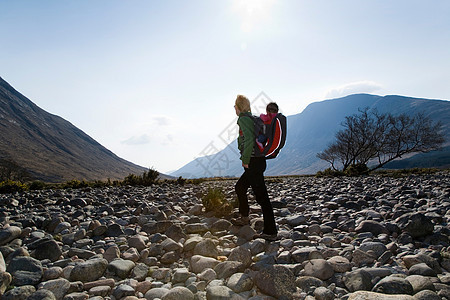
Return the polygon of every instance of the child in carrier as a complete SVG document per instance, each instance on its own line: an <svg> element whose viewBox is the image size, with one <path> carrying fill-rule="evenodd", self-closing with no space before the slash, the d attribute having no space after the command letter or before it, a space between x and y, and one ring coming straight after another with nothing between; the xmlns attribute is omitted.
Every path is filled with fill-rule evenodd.
<svg viewBox="0 0 450 300"><path fill-rule="evenodd" d="M270 102L266 107L266 114L261 114L260 117L264 124L269 125L270 125L273 119L278 113L279 108L277 104L273 102ZM261 133L257 136L256 142L260 148L263 148L267 140L267 136L265 134Z"/></svg>

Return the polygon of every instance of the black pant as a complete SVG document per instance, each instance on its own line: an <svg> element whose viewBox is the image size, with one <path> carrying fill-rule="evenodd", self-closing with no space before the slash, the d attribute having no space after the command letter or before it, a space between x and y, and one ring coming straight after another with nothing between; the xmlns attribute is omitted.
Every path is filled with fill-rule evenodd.
<svg viewBox="0 0 450 300"><path fill-rule="evenodd" d="M267 234L276 234L277 232L274 216L273 209L269 199L268 194L264 180L264 172L266 168L266 159L263 157L252 157L250 161L249 166L244 172L237 182L235 188L238 197L240 214L245 217L249 215L249 207L247 195L247 189L251 186L256 198L257 203L261 206L264 220L264 228L263 232Z"/></svg>

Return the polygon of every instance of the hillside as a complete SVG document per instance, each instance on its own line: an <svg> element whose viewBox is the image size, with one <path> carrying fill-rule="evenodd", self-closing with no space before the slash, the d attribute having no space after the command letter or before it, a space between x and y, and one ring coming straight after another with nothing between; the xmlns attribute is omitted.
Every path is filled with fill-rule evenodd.
<svg viewBox="0 0 450 300"><path fill-rule="evenodd" d="M364 94L357 94L341 98L322 101L310 104L299 114L288 116L287 120L288 128L286 145L275 160L268 161L267 175L313 174L330 166L327 163L318 159L315 155L326 148L334 139L335 134L341 127L342 122L346 116L358 113L358 109L362 109L366 107L377 109L381 113L389 112L396 115L402 113L413 115L418 112L422 112L433 120L442 122L446 139L450 142L450 101L423 99L399 96L380 96ZM198 158L171 174L175 176L192 177L215 176L239 176L242 172L235 142L220 152L209 157ZM416 167L450 167L450 150L447 146L443 151L417 155L400 161L395 161L390 164L391 168Z"/></svg>
<svg viewBox="0 0 450 300"><path fill-rule="evenodd" d="M4 164L12 162L30 174L32 179L37 179L49 182L60 182L73 179L88 180L122 179L130 173L141 174L145 169L119 157L101 145L85 133L61 117L51 114L40 108L31 101L17 91L0 77L0 163Z"/></svg>

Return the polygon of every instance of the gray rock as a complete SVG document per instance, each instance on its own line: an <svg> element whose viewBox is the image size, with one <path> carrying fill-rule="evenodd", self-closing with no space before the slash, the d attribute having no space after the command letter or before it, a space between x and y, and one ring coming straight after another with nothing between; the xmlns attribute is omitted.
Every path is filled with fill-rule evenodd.
<svg viewBox="0 0 450 300"><path fill-rule="evenodd" d="M326 261L327 260L321 259L313 259L309 261L308 261L304 267L304 275L306 276L310 276L318 278L322 280L327 280L333 276L334 274L334 270L331 264Z"/></svg>
<svg viewBox="0 0 450 300"><path fill-rule="evenodd" d="M385 226L380 223L376 221L370 220L363 220L355 229L356 233L369 232L376 236L383 233L389 233Z"/></svg>
<svg viewBox="0 0 450 300"><path fill-rule="evenodd" d="M229 278L227 282L227 286L237 293L241 293L242 292L251 290L253 286L254 285L253 280L249 275L242 273L238 273L234 274Z"/></svg>
<svg viewBox="0 0 450 300"><path fill-rule="evenodd" d="M44 289L39 289L28 297L27 300L56 300L55 296L50 290Z"/></svg>
<svg viewBox="0 0 450 300"><path fill-rule="evenodd" d="M177 283L184 283L191 275L191 274L187 268L179 268L174 270L172 278L172 282L176 284Z"/></svg>
<svg viewBox="0 0 450 300"><path fill-rule="evenodd" d="M133 261L121 259L116 259L114 260L108 264L108 270L116 275L121 278L124 279L128 277L135 266L135 264Z"/></svg>
<svg viewBox="0 0 450 300"><path fill-rule="evenodd" d="M176 242L172 239L170 238L166 238L161 244L161 245L165 251L178 251L182 250L183 246L179 243Z"/></svg>
<svg viewBox="0 0 450 300"><path fill-rule="evenodd" d="M66 295L63 300L86 300L90 297L89 296L87 293L81 292L75 292ZM95 300L96 297L92 297L89 299L94 300ZM97 299L100 300L104 300L102 299Z"/></svg>
<svg viewBox="0 0 450 300"><path fill-rule="evenodd" d="M19 237L22 231L20 227L15 226L11 226L0 230L0 246L5 245L15 239Z"/></svg>
<svg viewBox="0 0 450 300"><path fill-rule="evenodd" d="M169 291L169 289L163 288L152 288L145 293L145 297L147 300L162 299Z"/></svg>
<svg viewBox="0 0 450 300"><path fill-rule="evenodd" d="M26 285L35 285L39 283L41 279L43 274L43 270L41 262L31 257L23 256L15 257L10 263L7 268L7 270L13 277L12 283L19 286Z"/></svg>
<svg viewBox="0 0 450 300"><path fill-rule="evenodd" d="M238 247L233 249L228 257L228 261L237 261L243 264L245 268L251 267L250 266L252 262L252 256L250 250L247 249L243 247Z"/></svg>
<svg viewBox="0 0 450 300"><path fill-rule="evenodd" d="M217 279L217 274L213 269L209 268L205 269L199 274L197 276L199 280L204 281L208 283L213 280Z"/></svg>
<svg viewBox="0 0 450 300"><path fill-rule="evenodd" d="M31 285L25 285L23 286L17 287L12 289L8 291L2 296L2 300L25 300L30 296L36 291L35 287Z"/></svg>
<svg viewBox="0 0 450 300"><path fill-rule="evenodd" d="M235 261L226 261L218 263L214 268L215 273L216 272L218 278L227 278L231 276L232 274L245 271L245 267L241 262Z"/></svg>
<svg viewBox="0 0 450 300"><path fill-rule="evenodd" d="M55 235L56 234L60 233L65 230L71 228L71 226L69 222L62 222L58 224L54 230Z"/></svg>
<svg viewBox="0 0 450 300"><path fill-rule="evenodd" d="M6 272L0 272L0 297L1 297L9 286L12 281L12 275Z"/></svg>
<svg viewBox="0 0 450 300"><path fill-rule="evenodd" d="M412 285L413 289L413 293L415 294L423 290L426 290L435 291L435 288L432 281L428 277L417 275L411 275L405 278Z"/></svg>
<svg viewBox="0 0 450 300"><path fill-rule="evenodd" d="M143 281L147 277L149 272L149 268L146 264L142 263L138 263L133 269L131 273L131 277L139 281Z"/></svg>
<svg viewBox="0 0 450 300"><path fill-rule="evenodd" d="M300 263L304 262L308 260L317 259L323 259L323 255L314 247L303 247L299 249L294 251L291 255L292 259L296 262Z"/></svg>
<svg viewBox="0 0 450 300"><path fill-rule="evenodd" d="M246 241L248 241L252 240L256 233L255 229L248 225L245 225L240 228L237 234L237 236L241 238Z"/></svg>
<svg viewBox="0 0 450 300"><path fill-rule="evenodd" d="M166 294L160 299L165 300L181 300L179 299L188 300L194 300L194 295L188 288L184 287L175 287L171 289L170 289L167 294Z"/></svg>
<svg viewBox="0 0 450 300"><path fill-rule="evenodd" d="M368 291L372 290L373 286L372 282L372 278L371 274L366 271L362 269L357 269L357 270L350 272L346 273L343 278L343 281L347 289L351 292L359 291L361 290Z"/></svg>
<svg viewBox="0 0 450 300"><path fill-rule="evenodd" d="M171 280L171 269L169 268L156 268L158 269L153 269L152 276L154 278L157 280L167 283Z"/></svg>
<svg viewBox="0 0 450 300"><path fill-rule="evenodd" d="M56 241L52 240L46 240L36 245L36 249L34 250L34 254L35 256L38 260L49 259L54 262L60 258L62 254L62 251L60 247Z"/></svg>
<svg viewBox="0 0 450 300"><path fill-rule="evenodd" d="M318 287L324 286L324 282L321 280L317 278L310 276L299 276L296 280L295 284L298 287L303 291L307 293L311 293L312 292Z"/></svg>
<svg viewBox="0 0 450 300"><path fill-rule="evenodd" d="M178 261L180 258L179 252L175 251L171 251L164 254L163 255L160 260L161 263L165 265L170 265Z"/></svg>
<svg viewBox="0 0 450 300"><path fill-rule="evenodd" d="M135 291L134 288L127 284L119 284L113 291L113 296L117 299L121 299L128 296L133 296L135 295Z"/></svg>
<svg viewBox="0 0 450 300"><path fill-rule="evenodd" d="M294 215L286 218L286 222L289 226L294 227L295 227L302 224L306 224L307 219L306 218L304 215Z"/></svg>
<svg viewBox="0 0 450 300"><path fill-rule="evenodd" d="M276 298L286 297L290 298L296 290L295 282L296 278L290 269L284 266L280 265L276 265L270 266L261 270L256 274L254 282L261 291L266 294Z"/></svg>
<svg viewBox="0 0 450 300"><path fill-rule="evenodd" d="M217 264L220 262L216 259L199 255L195 255L191 257L191 263L190 268L191 266L191 271L197 274L208 268L214 269Z"/></svg>
<svg viewBox="0 0 450 300"><path fill-rule="evenodd" d="M109 262L110 262L117 258L120 258L120 251L118 247L114 245L106 249L103 255L104 259L105 259Z"/></svg>
<svg viewBox="0 0 450 300"><path fill-rule="evenodd" d="M413 265L421 263L425 263L431 268L438 274L441 273L441 269L438 261L434 258L428 255L419 253L421 254L412 255L408 255L404 256L401 258L404 263L409 270Z"/></svg>
<svg viewBox="0 0 450 300"><path fill-rule="evenodd" d="M75 256L76 256L82 259L88 259L96 255L96 253L92 251L85 249L73 248L73 247L69 249L68 255L72 257Z"/></svg>
<svg viewBox="0 0 450 300"><path fill-rule="evenodd" d="M426 236L432 234L434 229L434 226L431 219L427 217L422 213L415 212L413 213L407 213L400 217L395 221L401 230L408 232L413 238L416 238Z"/></svg>
<svg viewBox="0 0 450 300"><path fill-rule="evenodd" d="M134 248L135 248L139 251L141 251L146 248L146 244L143 237L142 236L138 234L131 237L127 240L129 247Z"/></svg>
<svg viewBox="0 0 450 300"><path fill-rule="evenodd" d="M381 293L372 292L366 291L358 291L349 295L348 300L400 300L414 300L416 299L412 296L408 295L389 295Z"/></svg>
<svg viewBox="0 0 450 300"><path fill-rule="evenodd" d="M386 294L403 294L412 295L413 293L413 288L409 281L403 278L391 275L391 276L386 277L379 281L374 287L372 291L374 292Z"/></svg>
<svg viewBox="0 0 450 300"><path fill-rule="evenodd" d="M430 276L434 277L437 275L436 272L425 263L418 263L420 264L416 264L410 267L409 272L409 274L413 275L417 275Z"/></svg>
<svg viewBox="0 0 450 300"><path fill-rule="evenodd" d="M177 242L181 239L185 239L186 238L186 234L185 234L183 229L180 225L176 224L174 224L167 229L165 233L166 235L167 236Z"/></svg>
<svg viewBox="0 0 450 300"><path fill-rule="evenodd" d="M419 300L442 300L441 296L440 296L433 291L431 290L422 290L414 295L414 299Z"/></svg>
<svg viewBox="0 0 450 300"><path fill-rule="evenodd" d="M96 236L101 236L105 235L108 229L109 228L105 225L101 225L97 227L93 230L93 235Z"/></svg>
<svg viewBox="0 0 450 300"><path fill-rule="evenodd" d="M219 255L219 253L212 239L206 238L208 239L204 239L198 243L196 245L194 249L194 255L198 255L215 258Z"/></svg>
<svg viewBox="0 0 450 300"><path fill-rule="evenodd" d="M237 295L234 291L229 288L225 286L212 286L206 288L206 296L207 300L223 300L232 299Z"/></svg>
<svg viewBox="0 0 450 300"><path fill-rule="evenodd" d="M0 273L5 272L6 270L6 265L2 252L0 252Z"/></svg>
<svg viewBox="0 0 450 300"><path fill-rule="evenodd" d="M224 219L219 219L211 225L211 231L214 233L222 231L227 231L232 225L233 224L229 221Z"/></svg>
<svg viewBox="0 0 450 300"><path fill-rule="evenodd" d="M124 234L122 227L118 224L114 223L114 224L109 225L106 230L105 235L109 237L119 237L119 236Z"/></svg>
<svg viewBox="0 0 450 300"><path fill-rule="evenodd" d="M324 287L317 287L314 292L314 296L316 300L333 300L335 297L334 293L330 290Z"/></svg>
<svg viewBox="0 0 450 300"><path fill-rule="evenodd" d="M193 251L196 245L203 240L203 238L199 236L194 236L189 238L184 242L183 246L183 250L184 252Z"/></svg>
<svg viewBox="0 0 450 300"><path fill-rule="evenodd" d="M58 300L62 300L67 293L70 287L70 283L67 279L61 278L60 279L50 280L39 284L38 289L43 289L51 291L56 299Z"/></svg>
<svg viewBox="0 0 450 300"><path fill-rule="evenodd" d="M70 281L78 281L87 282L94 281L98 279L103 275L106 270L108 266L108 262L106 259L94 258L96 259L91 259L81 263L75 265L70 274Z"/></svg>
<svg viewBox="0 0 450 300"><path fill-rule="evenodd" d="M206 224L200 223L197 223L193 224L187 224L185 227L185 232L188 234L202 234L208 231L209 230Z"/></svg>
<svg viewBox="0 0 450 300"><path fill-rule="evenodd" d="M359 248L361 250L365 252L372 251L375 253L376 257L377 258L381 256L387 249L385 245L383 243L379 242L365 242L367 243L362 243Z"/></svg>
<svg viewBox="0 0 450 300"><path fill-rule="evenodd" d="M352 259L351 261L355 266L360 267L364 266L371 265L375 262L376 258L375 255L368 253L359 249L357 249L352 252Z"/></svg>
<svg viewBox="0 0 450 300"><path fill-rule="evenodd" d="M340 256L334 256L330 258L327 261L332 267L334 271L335 272L342 273L347 272L351 270L352 266L350 262L347 258Z"/></svg>

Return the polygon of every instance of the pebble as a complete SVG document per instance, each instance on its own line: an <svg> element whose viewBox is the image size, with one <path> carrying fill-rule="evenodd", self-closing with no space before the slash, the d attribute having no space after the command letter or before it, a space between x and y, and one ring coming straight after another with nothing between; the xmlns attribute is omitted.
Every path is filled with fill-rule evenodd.
<svg viewBox="0 0 450 300"><path fill-rule="evenodd" d="M15 203L1 208L0 247L0 296L2 300L76 300L203 299L294 299L450 299L450 172L444 171L430 175L414 175L398 178L377 175L354 178L285 177L267 183L279 232L278 239L272 242L253 238L263 227L261 208L250 196L250 225L236 227L230 221L236 214L219 218L204 210L200 196L210 188L222 188L228 200L233 201L235 180L210 181L195 185L162 184L149 187L114 187L35 191L0 195L0 203Z"/></svg>

